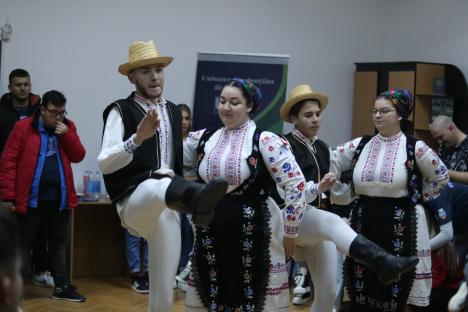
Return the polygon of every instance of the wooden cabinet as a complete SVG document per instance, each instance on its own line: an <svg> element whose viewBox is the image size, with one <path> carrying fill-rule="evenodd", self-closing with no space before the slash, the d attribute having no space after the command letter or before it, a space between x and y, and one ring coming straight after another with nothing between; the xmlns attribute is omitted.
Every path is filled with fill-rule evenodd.
<svg viewBox="0 0 468 312"><path fill-rule="evenodd" d="M120 276L127 274L127 265L125 251L124 231L120 224L120 220L115 207L109 202L82 202L73 211L70 226L69 257L68 256L69 273L71 278L84 277Z"/></svg>
<svg viewBox="0 0 468 312"><path fill-rule="evenodd" d="M354 87L353 110L352 136L357 137L367 134L371 134L375 132L369 110L373 107L377 94L390 89L403 88L412 92L415 99L415 105L413 113L408 119L413 122L415 136L425 141L432 146L436 145L429 132L429 126L433 112L434 99L447 99L453 102L453 120L462 131L468 131L468 92L465 77L458 68L452 65L446 64L415 62L389 62L387 63L355 63L356 67ZM434 83L442 83L442 92L435 90Z"/></svg>

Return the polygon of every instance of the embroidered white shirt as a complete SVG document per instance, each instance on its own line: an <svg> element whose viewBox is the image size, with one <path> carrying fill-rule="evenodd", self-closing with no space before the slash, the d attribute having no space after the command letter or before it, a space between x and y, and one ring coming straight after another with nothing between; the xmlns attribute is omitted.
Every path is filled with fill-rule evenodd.
<svg viewBox="0 0 468 312"><path fill-rule="evenodd" d="M246 160L252 153L252 141L256 126L253 121L249 121L239 128L231 130L224 128L217 130L206 143L204 148L205 154L199 168L199 173L202 179L206 182L218 177L225 178L229 184L227 192L231 192L246 180L250 175L250 170ZM283 210L285 223L284 228L286 237L297 237L298 227L302 219L305 202L304 190L305 184L305 179L292 153L288 141L272 133L263 131L259 140L259 150L265 164L273 180L284 190L286 206ZM190 133L184 148L184 165L193 167L196 163L196 149L204 130Z"/></svg>
<svg viewBox="0 0 468 312"><path fill-rule="evenodd" d="M373 137L364 147L353 171L353 182L356 193L369 196L398 198L408 196L407 182L408 174L405 163L407 159L406 150L406 136L400 132L393 137L384 137L379 134ZM423 200L428 201L438 196L442 188L448 181L447 169L434 151L422 141L417 141L416 146L416 162L423 178ZM352 160L356 149L361 139L357 138L339 146L333 153L334 161L331 162L331 170L336 173L339 178L342 171L351 169Z"/></svg>
<svg viewBox="0 0 468 312"><path fill-rule="evenodd" d="M123 142L124 130L124 125L118 108L114 107L109 113L105 126L101 150L97 158L99 167L103 174L110 174L117 171L130 163L133 158L133 151L139 146L134 143L134 134L127 140ZM135 94L135 100L146 113L151 109L157 109L160 125L158 129L161 158L161 168L173 168L172 136L172 132L166 100L162 98L158 104L154 104Z"/></svg>

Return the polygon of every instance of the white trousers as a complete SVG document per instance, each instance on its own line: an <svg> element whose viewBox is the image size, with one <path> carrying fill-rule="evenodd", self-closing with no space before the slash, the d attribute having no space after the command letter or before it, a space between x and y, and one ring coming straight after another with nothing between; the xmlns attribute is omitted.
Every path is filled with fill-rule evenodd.
<svg viewBox="0 0 468 312"><path fill-rule="evenodd" d="M144 238L148 241L149 264L148 268L149 274L149 300L148 311L153 312L170 312L173 301L173 284L177 272L178 260L180 256L181 240L180 223L176 212L167 208L165 201L165 196L167 188L172 180L168 178L164 178L159 180L153 179L149 179L143 182L129 195L117 204L117 210L120 217L122 225L128 229L130 233Z"/></svg>
<svg viewBox="0 0 468 312"><path fill-rule="evenodd" d="M314 300L311 309L312 312L326 311L332 311L337 289L336 281L337 269L337 249L345 254L349 254L349 248L352 242L356 238L357 233L337 215L316 208L312 206L308 205L305 211L304 216L299 228L299 234L296 242L299 247L298 258L302 256L306 259L314 286Z"/></svg>
<svg viewBox="0 0 468 312"><path fill-rule="evenodd" d="M344 262L346 258L346 257L342 252L338 251L337 252L337 265L336 288L337 286L336 293L334 303L334 310L332 311L340 311L341 305L343 299L344 291L344 280L343 276Z"/></svg>

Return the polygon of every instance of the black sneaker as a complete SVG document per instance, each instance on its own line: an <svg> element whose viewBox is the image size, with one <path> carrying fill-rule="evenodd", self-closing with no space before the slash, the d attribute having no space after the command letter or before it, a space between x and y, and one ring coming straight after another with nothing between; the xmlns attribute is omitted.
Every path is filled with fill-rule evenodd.
<svg viewBox="0 0 468 312"><path fill-rule="evenodd" d="M303 305L307 303L311 300L311 289L310 276L306 268L300 268L299 272L295 277L295 287L293 290L293 294L292 303L295 305Z"/></svg>
<svg viewBox="0 0 468 312"><path fill-rule="evenodd" d="M145 294L149 293L149 284L146 279L145 276L146 275L133 275L132 278L132 283L131 287L135 292Z"/></svg>
<svg viewBox="0 0 468 312"><path fill-rule="evenodd" d="M52 297L53 299L60 300L64 300L74 302L83 302L87 299L85 297L76 291L76 287L72 286L74 285L69 284L61 287L55 287Z"/></svg>
<svg viewBox="0 0 468 312"><path fill-rule="evenodd" d="M147 271L143 276L143 277L145 284L149 290L149 275Z"/></svg>

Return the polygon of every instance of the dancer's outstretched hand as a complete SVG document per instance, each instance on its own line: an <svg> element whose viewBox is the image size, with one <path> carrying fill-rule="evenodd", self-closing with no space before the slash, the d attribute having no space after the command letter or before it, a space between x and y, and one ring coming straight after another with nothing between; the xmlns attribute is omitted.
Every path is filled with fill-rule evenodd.
<svg viewBox="0 0 468 312"><path fill-rule="evenodd" d="M150 138L155 135L156 131L156 130L159 126L159 121L157 112L154 110L149 110L147 113L140 122L137 128L136 134L134 138L134 143L138 145L139 145L145 140Z"/></svg>
<svg viewBox="0 0 468 312"><path fill-rule="evenodd" d="M292 238L284 237L283 242L283 246L285 250L286 257L286 261L293 256L295 251L296 245L295 238Z"/></svg>
<svg viewBox="0 0 468 312"><path fill-rule="evenodd" d="M333 187L336 182L336 175L333 173L330 172L326 174L325 175L319 183L318 188L319 193L322 193L328 190L332 187Z"/></svg>

